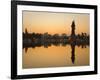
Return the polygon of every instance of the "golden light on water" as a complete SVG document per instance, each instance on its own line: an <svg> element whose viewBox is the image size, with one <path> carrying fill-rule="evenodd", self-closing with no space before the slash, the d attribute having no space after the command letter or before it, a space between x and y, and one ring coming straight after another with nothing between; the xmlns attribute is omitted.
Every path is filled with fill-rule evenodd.
<svg viewBox="0 0 100 80"><path fill-rule="evenodd" d="M26 53L24 48L23 53L23 68L27 69L28 68L35 68L50 67L58 67L73 66L84 66L89 65L89 47L82 49L81 47L77 47L76 45L75 50L75 64L72 64L71 57L71 46L69 45L65 47L60 46L56 47L57 46L53 46L46 48L43 47L29 48Z"/></svg>

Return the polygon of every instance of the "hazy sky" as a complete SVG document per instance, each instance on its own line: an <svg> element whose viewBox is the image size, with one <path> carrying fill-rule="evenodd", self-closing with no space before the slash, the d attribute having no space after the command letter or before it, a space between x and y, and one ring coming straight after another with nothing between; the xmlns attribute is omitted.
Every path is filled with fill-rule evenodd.
<svg viewBox="0 0 100 80"><path fill-rule="evenodd" d="M71 35L71 26L73 19L75 22L76 28L75 30L76 34L81 34L81 32L85 32L85 33L89 34L89 26L90 28L89 20L90 22L89 17L90 17L89 14L85 14L71 13L60 13L54 12L56 13L52 12L43 12L27 11L23 11L23 31L24 33L26 27L28 31L28 32L33 33L31 32L39 33L43 33L48 32L49 34L53 34L57 33L60 34L65 33L69 35L70 33Z"/></svg>

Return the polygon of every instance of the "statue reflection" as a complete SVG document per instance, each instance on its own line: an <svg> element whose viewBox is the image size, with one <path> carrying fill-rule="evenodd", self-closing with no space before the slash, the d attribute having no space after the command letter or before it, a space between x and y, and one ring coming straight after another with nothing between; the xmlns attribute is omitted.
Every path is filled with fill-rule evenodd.
<svg viewBox="0 0 100 80"><path fill-rule="evenodd" d="M71 44L71 58L73 65L75 61L75 45L73 44Z"/></svg>

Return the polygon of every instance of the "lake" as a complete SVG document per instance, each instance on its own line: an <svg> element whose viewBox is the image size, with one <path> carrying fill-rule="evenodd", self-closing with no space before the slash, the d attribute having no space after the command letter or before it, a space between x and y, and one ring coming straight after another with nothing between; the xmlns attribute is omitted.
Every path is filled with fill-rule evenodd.
<svg viewBox="0 0 100 80"><path fill-rule="evenodd" d="M60 44L56 46L55 45L51 45L47 47L42 46L38 47L33 47L33 48L31 47L27 48L23 48L22 61L22 65L23 69L36 68L40 68L55 67L60 67L75 66L85 66L89 65L90 61L90 48L88 45L86 46L79 45L81 46L73 45L64 45Z"/></svg>

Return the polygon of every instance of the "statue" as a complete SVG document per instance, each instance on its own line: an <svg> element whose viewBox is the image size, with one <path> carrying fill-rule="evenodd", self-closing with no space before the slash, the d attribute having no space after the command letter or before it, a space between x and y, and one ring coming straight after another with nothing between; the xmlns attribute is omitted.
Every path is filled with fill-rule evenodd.
<svg viewBox="0 0 100 80"><path fill-rule="evenodd" d="M71 29L72 27L71 33L71 37L74 38L75 36L75 22L73 20L72 22Z"/></svg>

